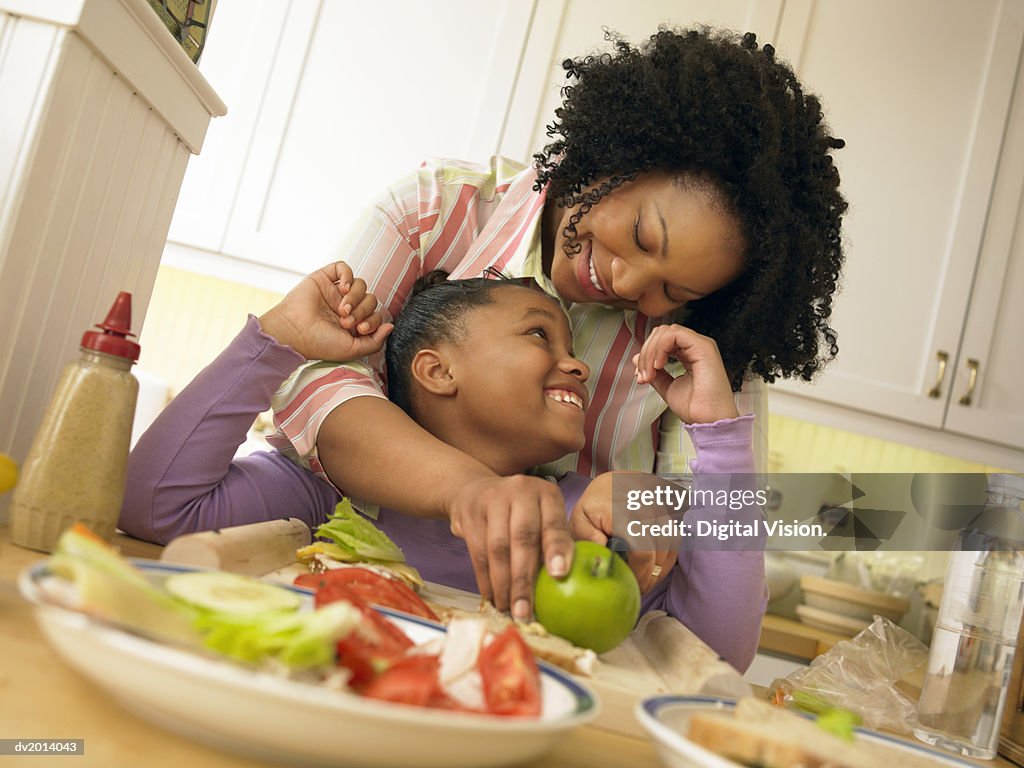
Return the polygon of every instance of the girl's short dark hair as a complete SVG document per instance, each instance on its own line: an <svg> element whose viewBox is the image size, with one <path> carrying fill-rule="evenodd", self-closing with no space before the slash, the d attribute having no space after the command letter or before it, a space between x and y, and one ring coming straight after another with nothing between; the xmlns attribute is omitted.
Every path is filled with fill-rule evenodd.
<svg viewBox="0 0 1024 768"><path fill-rule="evenodd" d="M508 277L488 270L486 277L454 280L448 280L448 273L443 270L434 270L417 279L406 302L394 322L394 327L386 343L387 392L390 400L414 418L411 379L411 364L417 352L444 342L458 343L466 334L465 316L470 310L493 303L493 292L510 287L531 287L536 290L542 290L531 280Z"/></svg>
<svg viewBox="0 0 1024 768"><path fill-rule="evenodd" d="M575 253L576 223L609 192L645 172L667 172L683 183L697 183L741 225L746 271L729 286L687 306L684 316L674 318L717 340L734 389L748 372L771 382L778 376L811 379L823 363L838 354L837 335L828 322L843 260L840 220L848 205L839 191L839 174L829 153L845 144L829 134L818 98L804 92L790 66L776 59L772 45L759 46L753 34L740 35L708 28L675 31L664 27L638 48L608 32L614 51L563 61L567 82L562 91L564 100L547 132L553 140L535 157L538 190L547 187L549 196L562 207L581 206L564 231L566 253Z"/></svg>

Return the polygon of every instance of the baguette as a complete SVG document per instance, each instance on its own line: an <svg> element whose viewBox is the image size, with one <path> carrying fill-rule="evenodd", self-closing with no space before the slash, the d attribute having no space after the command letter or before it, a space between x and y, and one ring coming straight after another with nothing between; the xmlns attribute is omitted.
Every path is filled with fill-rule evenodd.
<svg viewBox="0 0 1024 768"><path fill-rule="evenodd" d="M852 742L845 741L819 728L813 721L759 699L747 698L740 700L733 712L695 713L690 717L687 738L710 751L744 765L760 766L764 768L873 768L893 764L894 758L898 756L900 768L934 768L934 761L905 752L896 755L891 748L857 739Z"/></svg>

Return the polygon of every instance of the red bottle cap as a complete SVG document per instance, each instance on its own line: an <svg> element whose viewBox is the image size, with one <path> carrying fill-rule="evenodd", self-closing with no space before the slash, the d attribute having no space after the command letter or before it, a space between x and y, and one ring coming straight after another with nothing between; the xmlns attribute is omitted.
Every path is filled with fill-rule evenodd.
<svg viewBox="0 0 1024 768"><path fill-rule="evenodd" d="M139 344L126 337L136 335L131 332L131 296L129 292L122 291L118 295L105 320L96 326L104 332L88 331L83 335L81 347L131 360L137 360L141 349Z"/></svg>

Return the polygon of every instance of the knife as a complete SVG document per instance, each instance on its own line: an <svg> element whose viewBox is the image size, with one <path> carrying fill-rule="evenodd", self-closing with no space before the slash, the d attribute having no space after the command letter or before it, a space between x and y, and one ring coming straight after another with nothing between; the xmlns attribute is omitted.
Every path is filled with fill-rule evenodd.
<svg viewBox="0 0 1024 768"><path fill-rule="evenodd" d="M617 536L609 536L606 546L613 552L619 555L622 559L628 563L629 555L629 543L624 539Z"/></svg>

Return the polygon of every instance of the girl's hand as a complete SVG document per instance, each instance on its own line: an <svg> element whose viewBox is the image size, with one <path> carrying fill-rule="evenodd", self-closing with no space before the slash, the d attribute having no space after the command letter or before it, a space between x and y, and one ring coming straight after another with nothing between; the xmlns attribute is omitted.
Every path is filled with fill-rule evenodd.
<svg viewBox="0 0 1024 768"><path fill-rule="evenodd" d="M726 371L715 341L681 325L674 324L657 326L645 341L639 354L633 358L638 383L649 383L665 401L674 414L686 423L709 423L739 415ZM676 378L663 369L671 356L686 368L686 374Z"/></svg>
<svg viewBox="0 0 1024 768"><path fill-rule="evenodd" d="M379 308L375 294L368 293L365 281L354 276L350 267L343 260L328 265L305 277L276 305L259 318L262 330L282 344L290 346L306 358L347 362L367 356L380 350L393 327Z"/></svg>
<svg viewBox="0 0 1024 768"><path fill-rule="evenodd" d="M540 478L523 475L484 477L464 483L446 510L452 533L465 540L481 596L491 600L499 611L510 610L515 620L526 621L532 616L535 585L542 559L551 574L558 579L568 573L573 557L573 541L567 528L563 496L557 485Z"/></svg>
<svg viewBox="0 0 1024 768"><path fill-rule="evenodd" d="M569 520L570 531L575 539L589 540L606 546L610 536L616 534L629 541L626 531L613 529L613 479L618 475L620 483L628 483L631 489L647 483L657 485L659 480L656 476L645 473L620 471L603 473L590 482L574 508ZM636 577L642 593L646 593L668 575L676 561L677 553L672 551L642 550L634 549L629 552L628 564ZM620 526L629 521L619 520Z"/></svg>

